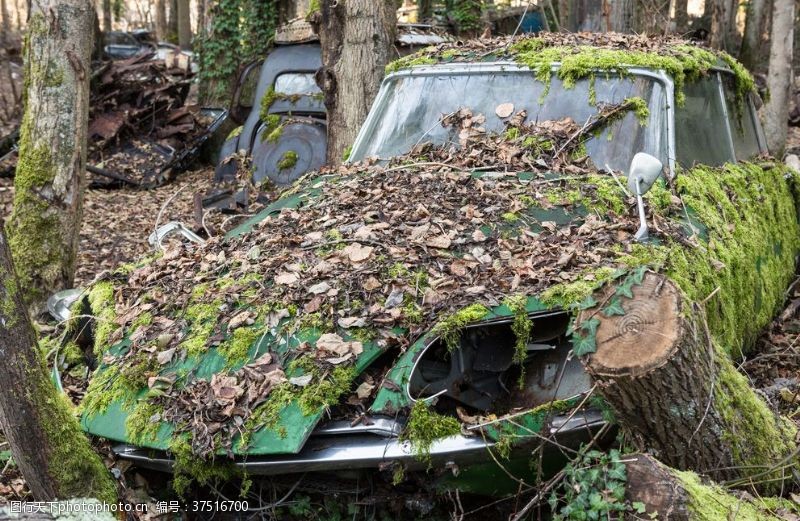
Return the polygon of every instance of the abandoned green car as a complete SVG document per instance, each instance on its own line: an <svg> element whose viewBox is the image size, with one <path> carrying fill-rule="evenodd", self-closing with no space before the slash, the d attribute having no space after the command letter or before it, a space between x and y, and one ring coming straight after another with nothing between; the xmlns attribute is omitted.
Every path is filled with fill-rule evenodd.
<svg viewBox="0 0 800 521"><path fill-rule="evenodd" d="M614 442L613 416L596 394L579 356L592 351L591 331L571 330L573 317L600 285L653 270L665 273L694 301L706 301L709 329L717 344L734 356L747 350L781 303L800 247L793 174L780 164L756 157L767 152L755 112L752 78L730 58L680 41L604 35L553 35L431 49L392 65L345 166L305 175L269 207L223 237L190 244L120 270L89 288L86 303L94 316L93 347L98 366L80 408L82 425L88 433L116 441L115 453L141 467L174 472L179 493L192 479L205 483L237 472L285 479L313 472L352 481L367 472L383 476L388 487L420 475L439 486L486 494L504 494L555 472L582 444Z"/></svg>

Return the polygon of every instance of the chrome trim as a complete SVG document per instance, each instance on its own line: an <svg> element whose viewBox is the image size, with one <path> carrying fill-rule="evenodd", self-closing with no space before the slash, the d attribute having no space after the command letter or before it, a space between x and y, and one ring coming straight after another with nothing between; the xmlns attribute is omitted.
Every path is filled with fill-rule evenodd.
<svg viewBox="0 0 800 521"><path fill-rule="evenodd" d="M330 422L320 426L311 434L314 436L332 436L358 434L367 433L387 437L397 437L402 431L404 424L398 420L383 418L371 419L369 424L364 424L352 425L347 421L340 421Z"/></svg>
<svg viewBox="0 0 800 521"><path fill-rule="evenodd" d="M409 470L423 470L429 467L429 461L421 461L412 449L409 442L367 434L351 435L333 437L313 435L298 454L270 456L252 456L235 461L235 465L246 470L248 474L266 476L290 473L369 469L379 469L382 465L397 462L401 463ZM485 452L495 444L478 436L457 435L435 441L430 448L430 464L443 465L451 462L461 465L479 462L489 462L492 458ZM548 434L558 436L558 444L577 448L605 424L598 411L588 411L579 415L554 417ZM165 453L123 444L113 447L113 452L121 459L130 461L140 467L165 472L172 472L174 460Z"/></svg>
<svg viewBox="0 0 800 521"><path fill-rule="evenodd" d="M727 140L730 150L729 162L736 162L736 148L733 139L733 130L731 127L731 119L728 111L727 102L725 95L724 88L721 76L718 71L716 74L716 83L717 81L719 100L722 107L723 118L725 122L725 127L727 130Z"/></svg>
<svg viewBox="0 0 800 521"><path fill-rule="evenodd" d="M163 249L161 243L167 236L178 233L190 241L199 244L205 243L206 241L200 237L182 223L178 221L171 221L159 227L149 235L148 240L150 246L157 250Z"/></svg>

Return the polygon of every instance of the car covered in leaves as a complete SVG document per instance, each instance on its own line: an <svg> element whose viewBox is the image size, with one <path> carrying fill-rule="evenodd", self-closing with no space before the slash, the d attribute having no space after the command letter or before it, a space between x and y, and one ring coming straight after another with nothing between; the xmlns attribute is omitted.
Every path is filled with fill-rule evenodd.
<svg viewBox="0 0 800 521"><path fill-rule="evenodd" d="M304 175L271 205L223 237L176 247L98 280L72 309L92 316L95 372L79 410L85 431L117 442L116 455L141 467L174 472L176 491L185 491L192 480L207 484L242 472L300 484L311 473L341 481L379 473L387 488L414 479L483 494L513 493L555 473L581 447L613 443L613 414L596 394L580 359L593 351L596 320L573 324L577 311L596 305L593 293L612 280L624 296L648 269L667 273L690 299L706 303L709 332L728 353L741 354L773 315L792 276L800 242L792 172L768 157L755 113L752 77L729 56L679 40L579 33L441 45L393 63L353 148L350 163ZM624 314L618 296L611 296L602 313Z"/></svg>

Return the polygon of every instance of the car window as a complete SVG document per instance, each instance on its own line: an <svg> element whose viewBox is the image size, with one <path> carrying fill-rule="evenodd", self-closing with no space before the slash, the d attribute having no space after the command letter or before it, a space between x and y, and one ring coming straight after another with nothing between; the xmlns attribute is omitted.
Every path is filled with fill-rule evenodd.
<svg viewBox="0 0 800 521"><path fill-rule="evenodd" d="M681 166L688 168L697 163L715 166L734 160L728 135L726 118L717 81L717 75L713 74L686 84L683 89L685 100L682 105L676 103L675 118L676 159Z"/></svg>
<svg viewBox="0 0 800 521"><path fill-rule="evenodd" d="M252 67L246 74L242 80L242 84L238 104L244 108L250 108L254 105L256 90L263 62L262 63Z"/></svg>
<svg viewBox="0 0 800 521"><path fill-rule="evenodd" d="M756 131L754 116L751 105L748 98L739 106L736 100L733 77L728 74L721 74L729 122L734 146L734 150L737 160L746 160L752 158L760 153Z"/></svg>
<svg viewBox="0 0 800 521"><path fill-rule="evenodd" d="M293 72L281 74L276 78L274 88L276 92L288 95L307 94L313 94L322 93L316 82L314 72Z"/></svg>

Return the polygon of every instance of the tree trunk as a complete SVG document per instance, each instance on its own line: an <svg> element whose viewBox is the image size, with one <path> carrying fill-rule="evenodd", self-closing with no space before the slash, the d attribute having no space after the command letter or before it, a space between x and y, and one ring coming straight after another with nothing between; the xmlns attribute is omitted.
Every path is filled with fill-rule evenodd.
<svg viewBox="0 0 800 521"><path fill-rule="evenodd" d="M332 0L323 0L320 12L314 16L314 23L320 36L322 51L322 67L318 74L317 80L325 94L325 104L327 109L328 135L327 157L330 164L340 164L346 151L352 144L361 125L364 121L383 79L385 66L392 57L396 16L393 3L367 0L350 0L343 2Z"/></svg>
<svg viewBox="0 0 800 521"><path fill-rule="evenodd" d="M190 0L177 0L178 37L179 45L182 50L191 50L192 31L191 30Z"/></svg>
<svg viewBox="0 0 800 521"><path fill-rule="evenodd" d="M178 0L169 0L169 4L167 36L167 41L177 44L178 42Z"/></svg>
<svg viewBox="0 0 800 521"><path fill-rule="evenodd" d="M433 0L418 0L417 4L418 6L417 18L419 23L427 22L433 18Z"/></svg>
<svg viewBox="0 0 800 521"><path fill-rule="evenodd" d="M675 0L674 10L675 31L679 34L683 35L687 33L689 25L688 4L688 0Z"/></svg>
<svg viewBox="0 0 800 521"><path fill-rule="evenodd" d="M750 70L754 70L760 62L761 57L762 39L767 9L766 0L750 0L747 5L743 38L739 56L740 61Z"/></svg>
<svg viewBox="0 0 800 521"><path fill-rule="evenodd" d="M197 0L197 20L195 34L201 36L206 34L206 0Z"/></svg>
<svg viewBox="0 0 800 521"><path fill-rule="evenodd" d="M0 426L7 440L16 463L36 499L42 501L70 498L91 497L114 503L117 489L106 468L83 434L67 400L50 381L23 298L26 287L17 281L9 247L4 233L0 230L0 325L0 358L3 362L0 366ZM83 6L75 6L75 13L91 8L87 1ZM66 2L61 1L55 16L62 15Z"/></svg>
<svg viewBox="0 0 800 521"><path fill-rule="evenodd" d="M14 184L15 190L12 213L8 225L9 240L26 298L32 309L38 311L52 292L72 286L79 240L85 174L90 58L94 41L94 11L89 0L35 0L30 18L25 52L26 104L20 129L19 156Z"/></svg>
<svg viewBox="0 0 800 521"><path fill-rule="evenodd" d="M709 44L716 49L729 50L733 48L735 33L735 21L736 11L738 4L737 0L708 0L707 6L710 4L711 10L711 26Z"/></svg>
<svg viewBox="0 0 800 521"><path fill-rule="evenodd" d="M168 28L167 27L166 0L156 0L155 7L155 24L156 34L159 41L163 41L167 39Z"/></svg>
<svg viewBox="0 0 800 521"><path fill-rule="evenodd" d="M112 30L112 13L111 0L102 0L102 18L103 22L102 29L104 32L108 32Z"/></svg>
<svg viewBox="0 0 800 521"><path fill-rule="evenodd" d="M626 469L626 488L625 497L630 503L641 502L647 511L635 519L660 519L672 521L742 519L757 519L765 521L778 521L788 517L779 517L770 512L765 503L753 498L741 498L724 489L712 482L705 482L694 473L677 472L656 460L651 456L643 454L623 456Z"/></svg>
<svg viewBox="0 0 800 521"><path fill-rule="evenodd" d="M795 464L794 429L789 422L773 414L762 400L752 390L726 354L714 345L706 328L702 310L685 302L677 286L661 274L647 273L637 286L630 277L620 285L611 285L599 291L595 298L600 304L579 314L576 329L596 326L596 351L583 360L588 372L599 385L599 391L613 409L620 424L635 433L664 463L682 470L692 470L709 475L716 480L752 480L760 490L770 491L780 487L784 472L770 470L787 457L787 469ZM622 311L612 312L605 306L610 303L619 305ZM626 285L631 288L632 299L620 288Z"/></svg>
<svg viewBox="0 0 800 521"><path fill-rule="evenodd" d="M765 105L763 115L764 131L770 152L777 157L781 156L785 147L787 134L789 100L793 81L793 38L795 11L795 4L793 0L774 0L773 4L769 67L767 84L770 96Z"/></svg>

